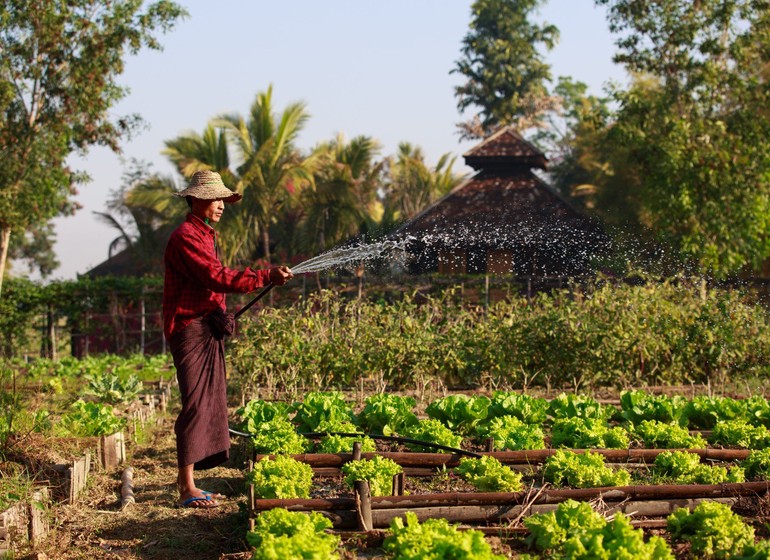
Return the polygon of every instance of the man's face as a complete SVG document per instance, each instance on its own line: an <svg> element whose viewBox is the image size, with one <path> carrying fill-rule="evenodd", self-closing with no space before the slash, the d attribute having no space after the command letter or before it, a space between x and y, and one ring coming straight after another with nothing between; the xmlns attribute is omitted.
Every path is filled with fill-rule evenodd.
<svg viewBox="0 0 770 560"><path fill-rule="evenodd" d="M208 219L208 223L215 224L220 221L225 205L223 199L209 200L201 200L193 198L192 207L192 213L204 220Z"/></svg>

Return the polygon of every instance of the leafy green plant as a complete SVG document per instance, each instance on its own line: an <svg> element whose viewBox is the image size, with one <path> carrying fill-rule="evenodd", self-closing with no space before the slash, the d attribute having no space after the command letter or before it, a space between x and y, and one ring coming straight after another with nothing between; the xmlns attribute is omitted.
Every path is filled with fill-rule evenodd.
<svg viewBox="0 0 770 560"><path fill-rule="evenodd" d="M313 476L312 467L285 455L276 455L275 458L264 457L255 463L252 470L247 473L247 479L253 484L255 495L259 498L308 498L312 484Z"/></svg>
<svg viewBox="0 0 770 560"><path fill-rule="evenodd" d="M524 423L531 424L539 424L547 420L549 403L546 399L515 392L503 391L494 391L488 409L487 420L503 417L514 417Z"/></svg>
<svg viewBox="0 0 770 560"><path fill-rule="evenodd" d="M324 532L332 527L332 523L319 512L291 512L283 508L275 508L261 513L255 518L253 531L247 533L247 541L254 550L252 559L259 560L295 559L318 560L336 560L340 557L336 551L340 542L340 537Z"/></svg>
<svg viewBox="0 0 770 560"><path fill-rule="evenodd" d="M567 486L579 488L610 486L620 486L630 484L630 475L627 470L620 469L616 471L605 465L605 460L603 456L595 453L587 452L578 454L571 451L558 450L544 462L543 471L544 480L558 486Z"/></svg>
<svg viewBox="0 0 770 560"><path fill-rule="evenodd" d="M628 517L621 513L616 514L612 521L607 522L604 518L592 510L588 503L568 500L558 505L555 512L533 515L525 519L524 523L530 531L528 541L541 551L551 551L554 558L591 559L603 558L611 559L673 560L674 556L668 546L662 538L653 535L646 543L642 530L633 528Z"/></svg>
<svg viewBox="0 0 770 560"><path fill-rule="evenodd" d="M126 420L117 416L111 406L97 403L86 402L80 399L71 404L71 410L62 416L56 430L79 437L109 435L120 431L126 426Z"/></svg>
<svg viewBox="0 0 770 560"><path fill-rule="evenodd" d="M354 442L361 442L361 452L372 452L376 451L376 444L374 440L362 434L360 438L356 438L344 436L336 435L330 433L322 437L316 447L316 452L321 453L348 453L352 452ZM323 422L316 428L317 432L360 433L359 429L350 422L341 422L337 423Z"/></svg>
<svg viewBox="0 0 770 560"><path fill-rule="evenodd" d="M455 430L465 435L469 435L473 433L477 425L486 418L490 402L489 398L482 395L472 396L457 394L444 397L435 400L426 407L426 413L430 418L438 420L451 430Z"/></svg>
<svg viewBox="0 0 770 560"><path fill-rule="evenodd" d="M256 434L261 424L267 423L279 418L289 421L290 417L288 411L289 407L286 403L278 402L270 402L259 399L252 399L243 406L237 409L235 413L241 420L241 429L252 434Z"/></svg>
<svg viewBox="0 0 770 560"><path fill-rule="evenodd" d="M607 405L603 405L591 397L585 394L561 393L549 402L548 412L554 419L577 418L588 418L606 420L612 417L615 412L614 407Z"/></svg>
<svg viewBox="0 0 770 560"><path fill-rule="evenodd" d="M683 415L691 429L713 429L718 422L740 419L745 417L747 410L746 402L727 397L707 396L695 396L686 404L683 410Z"/></svg>
<svg viewBox="0 0 770 560"><path fill-rule="evenodd" d="M629 444L629 436L625 429L619 426L609 427L606 420L601 418L572 417L570 418L561 418L554 421L551 436L551 443L553 447L584 448L627 448Z"/></svg>
<svg viewBox="0 0 770 560"><path fill-rule="evenodd" d="M108 372L101 372L86 376L88 385L84 392L85 394L94 396L101 402L113 404L130 402L134 400L142 389L143 385L138 376L134 373L120 375L116 373Z"/></svg>
<svg viewBox="0 0 770 560"><path fill-rule="evenodd" d="M403 471L402 467L390 459L384 458L379 455L376 455L370 459L365 459L356 461L352 461L343 465L341 469L345 475L345 482L351 488L353 488L355 481L366 480L369 484L371 496L383 496L392 494L392 486L393 476Z"/></svg>
<svg viewBox="0 0 770 560"><path fill-rule="evenodd" d="M696 449L707 447L707 443L700 434L691 435L687 429L676 424L660 422L653 420L644 420L634 427L633 432L644 444L647 448L655 448L668 449L673 448Z"/></svg>
<svg viewBox="0 0 770 560"><path fill-rule="evenodd" d="M364 407L359 414L359 423L371 433L390 435L397 433L402 433L404 429L417 423L418 419L413 410L415 406L415 398L388 393L377 393L366 398Z"/></svg>
<svg viewBox="0 0 770 560"><path fill-rule="evenodd" d="M770 479L770 448L766 448L759 450L752 450L744 461L741 462L741 466L745 469L747 479L755 479L759 478L766 479Z"/></svg>
<svg viewBox="0 0 770 560"><path fill-rule="evenodd" d="M461 435L457 434L438 420L429 418L420 421L416 424L408 426L404 429L403 435L409 438L455 448L459 448L462 444L463 438ZM409 443L405 443L406 447L414 451L426 451L427 447ZM449 452L441 449L436 449L437 452Z"/></svg>
<svg viewBox="0 0 770 560"><path fill-rule="evenodd" d="M672 539L690 542L692 554L710 558L731 558L738 552L749 546L754 544L754 529L742 521L741 517L734 513L729 506L716 502L702 502L691 512L685 508L679 508L667 518L667 527Z"/></svg>
<svg viewBox="0 0 770 560"><path fill-rule="evenodd" d="M459 476L471 484L479 491L502 492L519 492L522 487L521 479L522 475L505 465L501 464L499 460L491 456L484 456L480 458L471 458L465 457L461 459L455 471Z"/></svg>
<svg viewBox="0 0 770 560"><path fill-rule="evenodd" d="M718 422L714 427L710 440L714 444L725 446L738 447L752 449L760 449L770 446L770 429L762 425L756 426L748 423L745 419Z"/></svg>
<svg viewBox="0 0 770 560"><path fill-rule="evenodd" d="M297 402L292 405L291 411L296 412L293 420L299 432L315 432L322 422L354 422L355 418L352 408L352 404L346 401L342 393L335 391L328 392L310 392L306 394L302 402Z"/></svg>
<svg viewBox="0 0 770 560"><path fill-rule="evenodd" d="M249 424L249 431L252 435L250 441L255 452L259 454L287 454L287 455L304 453L309 447L309 441L303 436L298 434L293 423L281 416L276 416L271 421Z"/></svg>
<svg viewBox="0 0 770 560"><path fill-rule="evenodd" d="M495 449L502 450L545 449L544 433L540 425L526 424L514 416L502 416L494 419L480 427L480 437L493 437Z"/></svg>
<svg viewBox="0 0 770 560"><path fill-rule="evenodd" d="M629 391L621 391L620 395L621 417L632 424L637 424L644 420L654 420L667 423L686 423L683 413L688 400L680 396L654 395L641 390L631 390Z"/></svg>
<svg viewBox="0 0 770 560"><path fill-rule="evenodd" d="M459 531L446 520L441 518L427 519L421 525L413 512L407 512L403 518L396 518L391 522L390 534L384 541L383 548L396 560L452 559L457 560L505 560L503 556L493 554L489 545L480 531L473 530Z"/></svg>
<svg viewBox="0 0 770 560"><path fill-rule="evenodd" d="M716 484L726 482L741 482L745 481L744 469L740 467L732 467L729 471L725 468L720 466L711 466L701 463L700 458L697 454L680 451L666 451L659 454L654 461L653 473L663 479L672 482L682 484Z"/></svg>

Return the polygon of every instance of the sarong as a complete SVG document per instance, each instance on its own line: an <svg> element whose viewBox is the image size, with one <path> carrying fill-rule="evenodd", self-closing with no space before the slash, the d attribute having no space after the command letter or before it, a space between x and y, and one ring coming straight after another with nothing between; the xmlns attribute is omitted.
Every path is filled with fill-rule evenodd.
<svg viewBox="0 0 770 560"><path fill-rule="evenodd" d="M173 336L169 343L177 373L182 405L182 409L175 423L178 467L194 464L194 470L213 468L229 459L230 442L227 409L224 341L221 336L217 337L204 319L200 318L194 320L181 331Z"/></svg>

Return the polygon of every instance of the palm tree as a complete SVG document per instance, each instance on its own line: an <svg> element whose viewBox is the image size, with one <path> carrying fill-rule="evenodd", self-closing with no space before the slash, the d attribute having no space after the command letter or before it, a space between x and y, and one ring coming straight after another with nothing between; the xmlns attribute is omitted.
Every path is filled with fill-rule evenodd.
<svg viewBox="0 0 770 560"><path fill-rule="evenodd" d="M270 227L277 219L283 207L306 185L312 184L314 157L303 158L295 148L295 140L309 117L303 103L293 103L287 106L278 119L274 113L272 101L272 85L267 91L258 94L246 118L238 114L225 115L214 122L225 130L241 161L237 169L238 176L237 189L243 196L241 204L235 209L244 238L260 238L263 258L269 263L271 256ZM254 257L241 250L241 257L249 258ZM250 248L249 244L244 244L244 248Z"/></svg>
<svg viewBox="0 0 770 560"><path fill-rule="evenodd" d="M347 143L341 135L332 142L321 144L314 152L317 159L314 186L304 191L299 204L304 208L303 227L312 250L323 251L345 239L365 232L378 216L380 207L377 195L383 164L373 162L380 148L377 142L370 137L360 136Z"/></svg>
<svg viewBox="0 0 770 560"><path fill-rule="evenodd" d="M435 167L431 168L426 164L422 149L402 141L394 161L389 164L387 184L384 190L385 206L385 221L393 223L409 219L455 187L462 181L463 177L452 172L452 167L456 158L447 153L442 155Z"/></svg>

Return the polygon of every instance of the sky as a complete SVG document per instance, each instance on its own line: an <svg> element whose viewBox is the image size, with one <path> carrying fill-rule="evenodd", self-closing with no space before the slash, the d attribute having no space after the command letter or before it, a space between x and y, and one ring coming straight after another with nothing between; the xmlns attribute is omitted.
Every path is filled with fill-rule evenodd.
<svg viewBox="0 0 770 560"><path fill-rule="evenodd" d="M116 231L99 220L93 212L105 212L109 195L121 186L121 178L131 158L149 163L152 171L176 177L174 168L162 153L165 141L189 132L201 133L211 118L227 113L247 114L257 94L273 86L273 103L279 113L289 103L304 102L311 117L299 138L299 148L308 149L341 133L348 139L364 134L380 141L383 156L395 153L401 141L421 147L430 166L446 153L457 156L455 171L469 172L461 157L474 143L460 142L455 124L471 115L459 114L453 89L464 81L461 75L449 73L461 55L462 40L469 30L471 0L290 0L177 0L190 14L169 33L160 36L162 52L145 50L128 59L120 83L130 88L130 94L111 111L116 116L139 113L146 125L134 138L124 144L121 156L100 147L70 160L71 167L88 173L92 181L80 187L76 201L83 207L74 216L55 219L56 253L61 264L49 280L74 278L107 259L109 243L118 236ZM611 61L615 50L602 8L595 7L593 0L547 0L537 16L560 29L560 42L545 58L552 66L553 76L570 76L587 84L591 93L599 95L610 80L623 83L626 74Z"/></svg>

